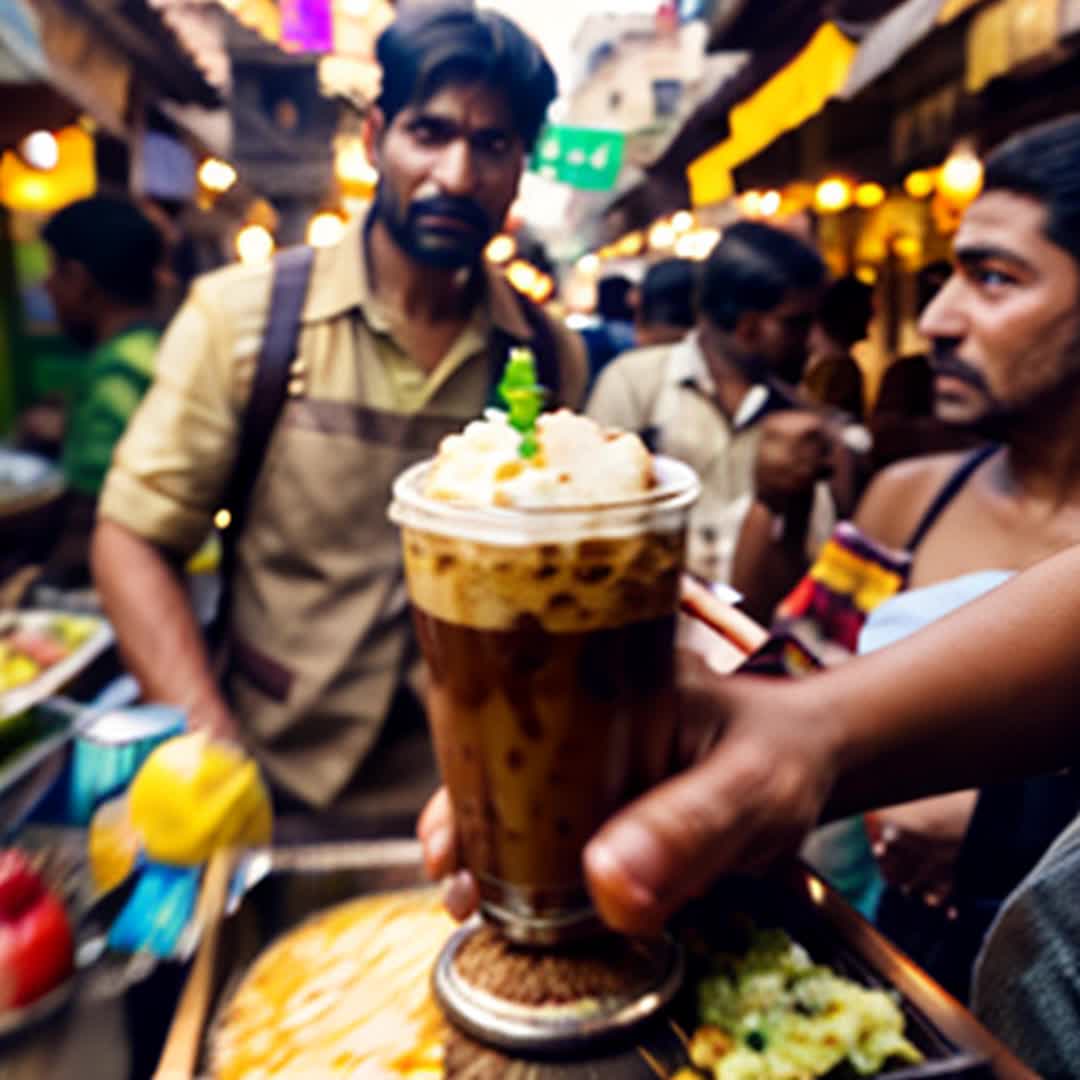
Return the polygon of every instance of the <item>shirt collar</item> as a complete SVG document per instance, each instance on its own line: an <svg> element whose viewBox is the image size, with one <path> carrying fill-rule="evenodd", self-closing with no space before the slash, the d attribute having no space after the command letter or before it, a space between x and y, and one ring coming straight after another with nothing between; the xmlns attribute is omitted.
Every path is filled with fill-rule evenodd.
<svg viewBox="0 0 1080 1080"><path fill-rule="evenodd" d="M710 396L715 392L715 385L709 371L707 362L701 347L697 331L691 331L684 339L672 346L667 374L673 383L684 386L691 386Z"/></svg>
<svg viewBox="0 0 1080 1080"><path fill-rule="evenodd" d="M305 322L321 321L334 318L354 309L361 309L377 328L385 324L374 301L364 248L364 235L371 221L371 210L364 218L348 227L339 243L318 250L303 316ZM532 330L522 310L522 303L505 277L484 258L482 262L483 285L481 305L486 307L493 325L516 339L527 340L532 336Z"/></svg>
<svg viewBox="0 0 1080 1080"><path fill-rule="evenodd" d="M677 385L691 388L711 398L715 393L715 383L712 377L696 330L672 347L668 371L669 378ZM731 422L733 429L740 430L750 427L758 421L770 407L772 394L768 386L763 383L756 383L747 390Z"/></svg>

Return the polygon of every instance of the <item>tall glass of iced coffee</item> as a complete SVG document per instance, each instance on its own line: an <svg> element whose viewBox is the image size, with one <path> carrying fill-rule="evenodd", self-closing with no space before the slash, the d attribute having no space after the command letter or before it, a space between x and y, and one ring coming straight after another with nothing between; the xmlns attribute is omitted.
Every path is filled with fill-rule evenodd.
<svg viewBox="0 0 1080 1080"><path fill-rule="evenodd" d="M539 419L537 454L527 461L518 455L519 437L498 413L445 440L436 459L414 467L397 479L391 516L402 527L407 583L429 676L428 707L440 768L453 805L464 861L479 883L483 913L516 942L548 945L579 936L595 923L583 883L581 852L592 834L614 811L662 777L671 765L673 648L687 512L699 493L695 473L679 462L651 456L636 436L604 430L586 418L562 411Z"/></svg>

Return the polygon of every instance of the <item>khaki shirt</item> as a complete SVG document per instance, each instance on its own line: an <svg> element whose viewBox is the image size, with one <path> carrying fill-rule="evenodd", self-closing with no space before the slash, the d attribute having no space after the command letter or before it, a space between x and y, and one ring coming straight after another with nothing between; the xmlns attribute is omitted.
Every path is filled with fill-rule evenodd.
<svg viewBox="0 0 1080 1080"><path fill-rule="evenodd" d="M314 805L327 805L347 785L379 735L394 691L414 657L397 530L386 518L393 480L404 468L433 454L441 439L483 412L492 382L489 336L494 325L525 341L532 333L508 282L487 268L485 300L436 369L427 375L398 346L368 284L360 225L335 246L317 251L303 315L293 379L250 502L246 527L237 545L230 632L235 660L225 688L252 748L276 780ZM99 514L166 548L187 555L204 539L224 496L236 453L238 434L266 321L272 268L233 266L199 279L162 341L153 386L119 446L100 501ZM562 400L577 405L585 384L585 352L576 336L553 322L562 374Z"/></svg>
<svg viewBox="0 0 1080 1080"><path fill-rule="evenodd" d="M760 422L771 409L770 393L765 386L751 387L732 421L716 405L714 384L694 333L679 343L634 350L624 354L602 371L588 403L587 412L601 423L640 433L654 451L681 460L695 469L702 483L702 495L691 514L687 546L687 569L708 580L728 583L739 533L754 496L754 467L761 435ZM808 557L813 557L830 534L836 518L827 485L818 485L808 538Z"/></svg>

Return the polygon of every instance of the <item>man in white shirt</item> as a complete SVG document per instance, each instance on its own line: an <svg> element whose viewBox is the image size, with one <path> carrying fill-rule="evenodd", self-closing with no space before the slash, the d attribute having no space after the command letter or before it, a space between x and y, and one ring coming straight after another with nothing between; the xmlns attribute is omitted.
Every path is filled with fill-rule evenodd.
<svg viewBox="0 0 1080 1080"><path fill-rule="evenodd" d="M711 581L727 582L739 530L755 494L755 462L766 416L795 407L794 391L806 360L806 341L826 271L818 255L796 236L760 223L741 222L728 229L704 266L698 295L696 328L681 342L626 352L601 374L586 410L601 423L640 433L653 450L686 462L699 473L704 491L691 519L688 543L689 570ZM805 509L810 521L807 543L812 551L828 536L836 517L827 488L819 483ZM828 448L815 442L793 467L819 473Z"/></svg>

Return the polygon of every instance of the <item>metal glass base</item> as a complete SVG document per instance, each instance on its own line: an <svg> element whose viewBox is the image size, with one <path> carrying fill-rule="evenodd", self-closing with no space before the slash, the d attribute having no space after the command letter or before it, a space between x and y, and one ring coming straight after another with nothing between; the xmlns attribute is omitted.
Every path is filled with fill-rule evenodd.
<svg viewBox="0 0 1080 1080"><path fill-rule="evenodd" d="M505 906L485 898L481 902L480 908L484 918L498 926L507 939L519 945L539 947L554 946L579 941L595 935L603 930L603 925L590 905L553 914L536 915L524 908Z"/></svg>
<svg viewBox="0 0 1080 1080"><path fill-rule="evenodd" d="M569 1003L534 1006L504 1000L465 981L458 971L454 960L466 942L483 927L482 919L476 915L450 938L440 954L433 972L433 991L447 1018L470 1037L498 1049L521 1053L560 1054L625 1033L661 1011L679 990L685 972L682 948L669 937L640 944L646 952L651 976L646 980L638 979L626 992L585 998Z"/></svg>

